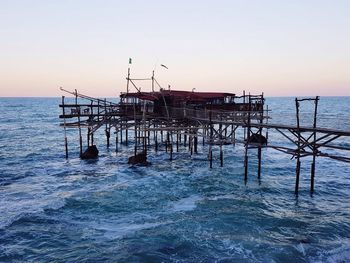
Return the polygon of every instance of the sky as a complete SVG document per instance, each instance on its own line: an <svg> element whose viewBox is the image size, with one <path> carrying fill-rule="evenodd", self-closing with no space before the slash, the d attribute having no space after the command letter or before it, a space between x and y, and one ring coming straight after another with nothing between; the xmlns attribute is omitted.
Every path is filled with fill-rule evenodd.
<svg viewBox="0 0 350 263"><path fill-rule="evenodd" d="M58 89L76 90L86 95L102 97L114 97L126 91L126 80L129 58L132 58L131 78L149 78L155 69L155 79L165 88L170 85L173 90L220 91L241 94L243 90L255 94L263 92L267 96L350 96L350 1L342 0L325 1L321 0L212 0L163 1L149 0L145 1L51 0L0 0L0 96L58 96L65 95ZM148 91L152 88L150 82L137 82L142 91ZM159 65L166 65L168 70Z"/></svg>

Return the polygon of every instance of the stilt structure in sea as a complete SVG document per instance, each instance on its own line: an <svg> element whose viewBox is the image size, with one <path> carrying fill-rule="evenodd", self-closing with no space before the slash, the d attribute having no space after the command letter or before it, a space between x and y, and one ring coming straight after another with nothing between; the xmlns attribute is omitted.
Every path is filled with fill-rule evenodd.
<svg viewBox="0 0 350 263"><path fill-rule="evenodd" d="M244 180L247 181L249 170L249 156L248 151L256 150L258 159L257 178L261 178L262 148L271 148L292 156L296 161L295 193L298 194L301 163L303 157L312 156L310 183L310 192L314 192L314 185L316 157L326 157L350 163L350 147L337 142L337 138L344 137L350 140L350 131L322 128L317 126L317 112L319 97L303 99L295 98L296 114L296 125L273 124L269 122L269 110L265 103L264 95L243 94L239 95L233 93L182 91L162 88L156 79L153 72L151 78L139 79L131 79L129 68L127 79L127 88L125 93L121 93L119 103L112 102L105 99L93 98L74 91L61 90L74 97L74 101L67 102L65 96L62 96L62 102L59 106L62 110L61 119L65 134L65 154L68 159L68 142L66 128L78 128L80 157L84 159L96 158L99 154L94 141L94 135L98 129L105 129L107 147L110 147L111 133L115 138L115 151L118 151L118 143L133 147L133 155L129 158L128 163L133 164L147 165L147 155L150 150L159 151L163 149L172 161L174 152L178 152L181 144L185 146L191 154L197 154L198 143L208 144L208 157L209 167L213 168L213 148L217 147L219 154L220 166L224 166L224 146L240 143L244 145ZM299 104L306 100L314 102L313 124L309 126L300 126ZM274 130L281 134L286 140L286 145L278 145L268 139L268 130ZM152 90L144 92L137 86L138 81L150 81ZM83 130L86 130L86 145L83 145ZM326 149L337 149L335 153L329 153Z"/></svg>

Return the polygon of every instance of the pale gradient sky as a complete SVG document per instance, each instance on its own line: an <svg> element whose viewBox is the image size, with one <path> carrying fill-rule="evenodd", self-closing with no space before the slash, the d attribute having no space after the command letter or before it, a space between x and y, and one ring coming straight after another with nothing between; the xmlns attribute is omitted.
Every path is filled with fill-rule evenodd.
<svg viewBox="0 0 350 263"><path fill-rule="evenodd" d="M63 94L58 90L60 86L70 90L78 89L81 93L104 97L118 96L121 91L125 91L128 58L133 57L132 77L148 77L157 63L156 77L163 86L171 85L173 89L204 91L212 90L239 93L244 89L253 93L263 92L268 96L337 95L350 95L350 1L330 0L274 1L270 0L164 1L138 1L58 0L54 1L16 0L0 0L0 96L58 96ZM159 67L159 63L167 65L169 70ZM143 90L150 89L150 85L142 85Z"/></svg>

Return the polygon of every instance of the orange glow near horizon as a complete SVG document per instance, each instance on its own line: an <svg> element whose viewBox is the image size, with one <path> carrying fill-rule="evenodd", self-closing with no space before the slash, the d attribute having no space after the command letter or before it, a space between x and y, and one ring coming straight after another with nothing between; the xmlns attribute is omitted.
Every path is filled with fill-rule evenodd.
<svg viewBox="0 0 350 263"><path fill-rule="evenodd" d="M213 2L204 0L200 4L182 1L171 3L153 0L146 5L141 2L137 4L108 2L104 6L98 1L51 2L41 1L30 3L15 0L6 2L0 12L0 31L2 35L0 69L0 97L54 97L62 95L59 86L69 90L78 89L81 93L101 97L115 97L126 90L126 77L129 56L133 58L131 69L132 77L150 77L154 68L158 82L166 88L169 83L173 89L187 90L232 92L239 94L244 90L253 93L263 93L267 96L350 96L350 33L350 19L346 10L350 10L350 1L334 1L330 3L315 1L296 1L285 3L270 0L262 2L257 0L247 2L242 0ZM152 88L149 83L141 83L142 90L148 91ZM166 64L170 69L161 68L159 64Z"/></svg>

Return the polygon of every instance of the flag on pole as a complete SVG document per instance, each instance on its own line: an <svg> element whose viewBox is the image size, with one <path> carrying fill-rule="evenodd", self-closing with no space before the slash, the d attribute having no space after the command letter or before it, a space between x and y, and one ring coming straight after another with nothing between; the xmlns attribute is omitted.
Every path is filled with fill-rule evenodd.
<svg viewBox="0 0 350 263"><path fill-rule="evenodd" d="M129 58L129 64L132 64L132 58Z"/></svg>

